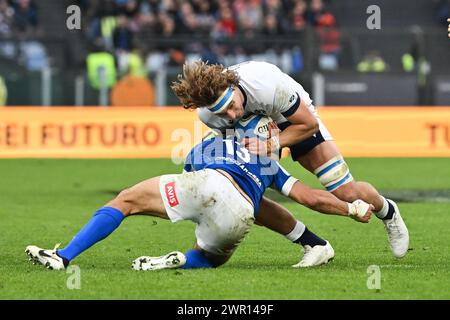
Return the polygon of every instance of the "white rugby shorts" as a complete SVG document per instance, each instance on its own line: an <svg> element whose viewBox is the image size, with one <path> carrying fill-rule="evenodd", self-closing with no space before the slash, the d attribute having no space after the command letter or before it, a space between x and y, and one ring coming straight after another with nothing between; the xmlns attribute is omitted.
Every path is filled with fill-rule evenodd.
<svg viewBox="0 0 450 320"><path fill-rule="evenodd" d="M308 107L311 112L316 118L318 122L319 126L319 130L325 141L333 141L334 139L331 134L322 121L318 112L317 108L313 105L312 104Z"/></svg>
<svg viewBox="0 0 450 320"><path fill-rule="evenodd" d="M216 170L206 169L198 171L173 175L164 175L160 177L160 192L168 215L172 222L184 220L191 220L197 224L196 230L197 244L204 250L217 255L230 255L244 238L249 231L254 221L254 208L236 188L230 180Z"/></svg>

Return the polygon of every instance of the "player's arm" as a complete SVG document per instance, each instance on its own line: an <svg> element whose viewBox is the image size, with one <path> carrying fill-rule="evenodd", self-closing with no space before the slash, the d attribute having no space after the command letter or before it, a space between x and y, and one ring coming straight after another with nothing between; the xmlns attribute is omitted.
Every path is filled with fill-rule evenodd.
<svg viewBox="0 0 450 320"><path fill-rule="evenodd" d="M183 170L183 174L184 173L195 171L192 165L192 164L187 161L188 160L187 158L184 164Z"/></svg>
<svg viewBox="0 0 450 320"><path fill-rule="evenodd" d="M195 162L194 162L195 146L194 149L193 147L187 156L186 156L183 168L183 173L191 172L195 171L195 165L194 167Z"/></svg>
<svg viewBox="0 0 450 320"><path fill-rule="evenodd" d="M316 211L327 214L332 214L336 215L349 216L357 221L367 223L371 217L374 206L368 204L361 200L357 200L351 204L340 200L331 193L321 190L311 188L303 184L289 174L279 163L274 161L272 164L274 168L278 169L274 175L273 187L278 190L284 195L289 197L298 203Z"/></svg>
<svg viewBox="0 0 450 320"><path fill-rule="evenodd" d="M319 131L319 125L317 120L313 114L309 110L307 105L300 98L297 93L292 93L296 98L290 107L281 112L282 115L291 122L291 125L275 136L271 136L267 143L263 144L256 138L251 138L245 139L244 145L252 153L266 156L278 152L278 149L288 146L291 146L312 136Z"/></svg>
<svg viewBox="0 0 450 320"><path fill-rule="evenodd" d="M309 111L308 106L303 102L305 101L300 101L298 108L291 114L283 114L292 125L291 125L279 134L279 141L280 147L285 147L293 145L298 143L312 136L319 131L319 125L317 120L313 114Z"/></svg>
<svg viewBox="0 0 450 320"><path fill-rule="evenodd" d="M298 203L316 211L327 214L331 214L344 216L348 216L360 222L367 223L370 219L374 206L366 203L360 200L358 200L352 203L348 203L340 200L331 193L322 190L310 188L298 181L293 184L293 185L289 193L289 197Z"/></svg>

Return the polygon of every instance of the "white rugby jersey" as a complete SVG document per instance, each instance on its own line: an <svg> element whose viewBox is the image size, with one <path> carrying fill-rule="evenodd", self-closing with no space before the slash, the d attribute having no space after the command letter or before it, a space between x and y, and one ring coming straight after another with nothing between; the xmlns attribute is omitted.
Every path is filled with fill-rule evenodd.
<svg viewBox="0 0 450 320"><path fill-rule="evenodd" d="M239 86L244 93L244 116L251 114L263 114L269 116L278 123L287 122L286 118L296 112L302 99L307 106L312 106L312 101L309 95L299 83L283 72L276 66L267 62L248 61L227 68L236 71L240 77ZM197 111L201 121L211 128L221 130L232 127L239 119L234 121L225 119L218 116L213 113L206 108L198 108Z"/></svg>

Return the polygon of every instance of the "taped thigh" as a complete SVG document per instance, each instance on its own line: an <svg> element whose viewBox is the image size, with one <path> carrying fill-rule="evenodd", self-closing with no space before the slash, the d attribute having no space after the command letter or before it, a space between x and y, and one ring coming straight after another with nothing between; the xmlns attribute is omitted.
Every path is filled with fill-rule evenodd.
<svg viewBox="0 0 450 320"><path fill-rule="evenodd" d="M314 173L318 178L320 182L327 190L331 192L335 190L341 186L354 180L353 179L348 166L342 156L336 156L315 170Z"/></svg>

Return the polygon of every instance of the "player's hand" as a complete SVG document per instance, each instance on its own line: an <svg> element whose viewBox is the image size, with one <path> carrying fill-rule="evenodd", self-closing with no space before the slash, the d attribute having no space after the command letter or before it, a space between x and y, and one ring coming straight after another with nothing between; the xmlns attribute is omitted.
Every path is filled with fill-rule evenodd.
<svg viewBox="0 0 450 320"><path fill-rule="evenodd" d="M250 151L248 152L258 155L263 156L267 156L270 147L268 143L267 142L255 137L251 138L244 138L243 143L244 143L244 147Z"/></svg>
<svg viewBox="0 0 450 320"><path fill-rule="evenodd" d="M368 223L372 215L375 208L372 204L369 204L361 200L357 200L350 204L349 202L349 211L348 213L351 218L359 222L366 223Z"/></svg>
<svg viewBox="0 0 450 320"><path fill-rule="evenodd" d="M258 138L244 138L243 141L244 145L251 153L256 154L262 156L269 156L271 157L275 155L276 160L278 159L278 155L280 147L279 140L279 134L280 130L274 121L269 124L268 133L268 137L265 141Z"/></svg>
<svg viewBox="0 0 450 320"><path fill-rule="evenodd" d="M278 127L275 121L271 121L269 124L269 138L273 137L274 136L278 136L281 130Z"/></svg>

